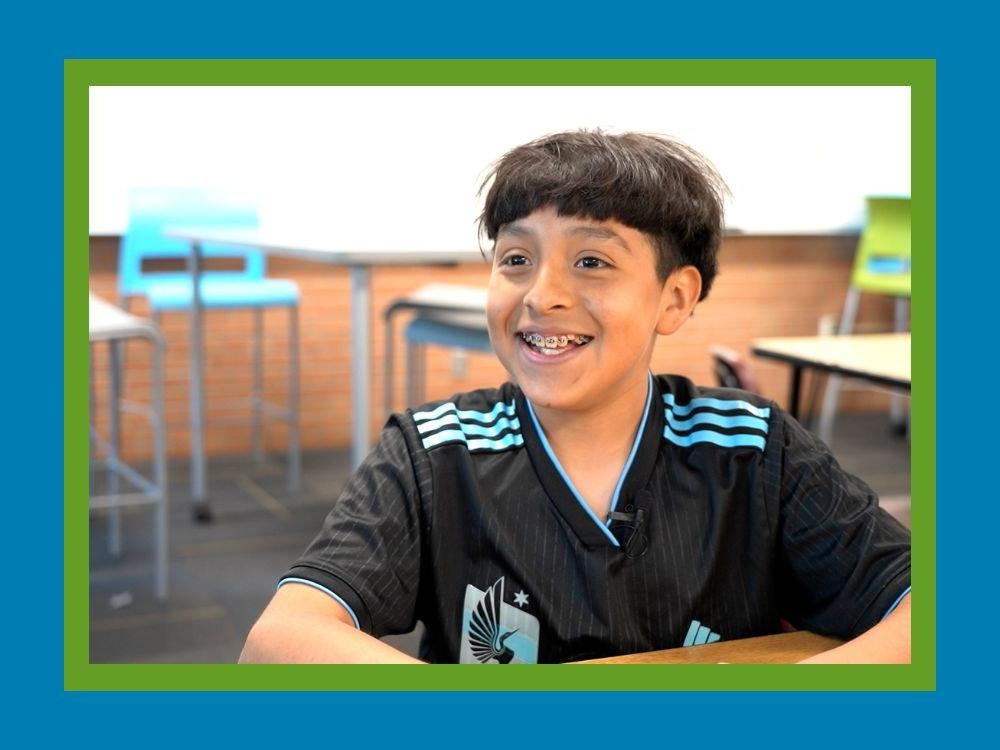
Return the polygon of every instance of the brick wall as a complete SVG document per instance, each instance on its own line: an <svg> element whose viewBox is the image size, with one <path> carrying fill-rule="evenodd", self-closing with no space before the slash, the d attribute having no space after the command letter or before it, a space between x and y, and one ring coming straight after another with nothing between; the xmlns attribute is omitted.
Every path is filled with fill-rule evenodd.
<svg viewBox="0 0 1000 750"><path fill-rule="evenodd" d="M660 339L653 357L653 371L681 373L700 383L714 383L707 347L721 343L749 356L749 342L756 337L814 334L820 316L838 313L845 297L856 238L841 236L736 236L725 239L720 258L721 272L707 301L676 335ZM300 285L301 421L303 447L307 450L348 446L350 440L349 271L311 263L274 259L269 262L269 276L294 279ZM210 311L206 316L206 447L210 456L249 452L249 425L231 423L249 412L245 400L251 387L253 318L251 311ZM374 329L372 335L372 430L375 435L386 417L382 409L384 335L380 314L392 299L431 281L485 286L489 271L485 264L442 269L423 268L375 269L372 278ZM187 454L188 319L185 313L166 313L160 322L167 342L165 396L169 422L168 445L171 457ZM427 399L444 398L451 393L502 382L506 374L493 357L470 353L464 376L454 377L450 352L431 348L427 356ZM287 312L276 310L265 312L265 382L268 399L283 404L287 394ZM90 290L109 300L116 300L117 238L95 237L90 242ZM142 401L149 398L149 347L135 342L127 347L126 398ZM753 359L763 394L785 404L790 370L782 365ZM893 315L891 300L865 296L859 315L859 326L888 329ZM106 417L107 367L106 345L92 348L98 425L103 429ZM148 454L149 438L140 421L126 415L123 427L126 458L141 458ZM886 408L886 395L865 391L844 394L843 408L861 410ZM265 430L266 449L279 452L285 449L286 429L282 423L272 423ZM395 383L397 409L403 401L402 340L398 340ZM149 315L144 301L135 300L131 309L139 315ZM399 317L397 336L404 319Z"/></svg>

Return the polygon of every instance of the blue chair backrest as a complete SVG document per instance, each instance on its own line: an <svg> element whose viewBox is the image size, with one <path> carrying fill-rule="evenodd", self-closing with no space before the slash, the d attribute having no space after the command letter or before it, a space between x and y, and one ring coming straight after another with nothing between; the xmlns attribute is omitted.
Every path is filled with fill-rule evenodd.
<svg viewBox="0 0 1000 750"><path fill-rule="evenodd" d="M129 224L120 246L118 283L120 295L127 296L144 294L151 284L170 281L185 281L191 279L187 271L148 271L143 269L144 261L160 259L188 259L190 252L190 242L165 236L163 232L167 227L208 227L222 229L252 229L259 225L256 210L248 204L230 199L218 193L200 189L168 188L136 188L129 192ZM243 267L239 270L214 270L203 272L204 281L255 280L264 278L266 271L264 254L257 249L205 243L202 247L204 257L243 259Z"/></svg>

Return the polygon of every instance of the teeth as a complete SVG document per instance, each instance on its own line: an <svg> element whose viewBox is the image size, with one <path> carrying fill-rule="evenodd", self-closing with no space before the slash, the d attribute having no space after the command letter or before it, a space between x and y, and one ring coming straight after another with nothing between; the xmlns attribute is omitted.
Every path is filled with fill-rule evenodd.
<svg viewBox="0 0 1000 750"><path fill-rule="evenodd" d="M552 349L564 348L571 343L582 345L590 341L591 337L580 335L543 336L535 333L523 333L522 338L528 343L539 348Z"/></svg>

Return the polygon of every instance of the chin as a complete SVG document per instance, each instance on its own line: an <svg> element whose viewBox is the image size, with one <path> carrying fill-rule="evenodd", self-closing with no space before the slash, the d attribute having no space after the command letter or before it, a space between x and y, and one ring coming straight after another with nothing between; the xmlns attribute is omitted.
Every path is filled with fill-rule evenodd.
<svg viewBox="0 0 1000 750"><path fill-rule="evenodd" d="M543 384L536 382L525 382L521 381L518 385L532 404L537 407L567 411L578 410L582 406L580 396L555 385Z"/></svg>

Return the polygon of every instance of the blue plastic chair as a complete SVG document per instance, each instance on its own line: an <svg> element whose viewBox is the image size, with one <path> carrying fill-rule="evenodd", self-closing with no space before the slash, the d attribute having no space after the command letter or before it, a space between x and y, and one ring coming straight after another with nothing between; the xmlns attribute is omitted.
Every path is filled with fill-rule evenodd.
<svg viewBox="0 0 1000 750"><path fill-rule="evenodd" d="M203 257L209 265L213 259L224 258L242 262L239 270L207 270L202 272L199 286L202 303L205 310L248 308L254 310L254 371L251 413L254 459L259 462L263 460L262 423L264 410L289 424L289 489L296 492L301 486L301 467L298 415L298 318L299 290L294 281L266 278L265 255L258 249L205 243L202 247ZM188 311L192 302L192 286L189 271L152 271L146 268L147 263L172 259L186 262L190 255L190 242L165 236L166 227L210 227L214 229L251 229L259 226L255 208L210 191L178 188L141 188L130 191L128 228L122 240L119 257L118 292L123 307L133 296L146 296L157 324L162 311ZM263 309L274 307L288 307L290 332L289 402L285 410L264 403L263 396ZM200 455L192 464L192 493L198 506L204 495L204 476L196 476L195 465L204 466L204 457ZM207 518L207 507L195 507L199 518Z"/></svg>
<svg viewBox="0 0 1000 750"><path fill-rule="evenodd" d="M455 312L432 312L419 314L410 321L404 331L406 342L406 390L407 406L416 406L424 401L426 364L425 347L429 345L485 353L493 352L484 314Z"/></svg>
<svg viewBox="0 0 1000 750"><path fill-rule="evenodd" d="M488 333L485 314L485 297L478 299L482 290L476 288L444 284L430 284L409 296L394 300L385 310L386 336L384 400L386 414L391 413L394 407L393 398L394 343L393 320L397 313L411 311L416 313L404 328L406 346L405 369L407 406L415 406L423 402L425 386L425 347L430 345L486 353L493 351Z"/></svg>

